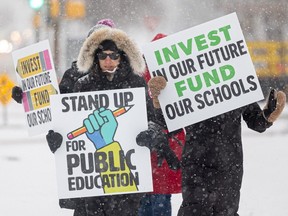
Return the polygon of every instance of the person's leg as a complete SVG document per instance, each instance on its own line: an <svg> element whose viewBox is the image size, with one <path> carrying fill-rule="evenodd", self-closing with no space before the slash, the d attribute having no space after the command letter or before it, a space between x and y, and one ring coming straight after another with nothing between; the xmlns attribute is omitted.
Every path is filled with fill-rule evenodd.
<svg viewBox="0 0 288 216"><path fill-rule="evenodd" d="M152 212L152 206L151 201L150 197L151 199L151 194L148 194L144 195L140 202L140 205L138 213L139 216L149 216L153 215Z"/></svg>
<svg viewBox="0 0 288 216"><path fill-rule="evenodd" d="M152 194L151 197L151 201L153 214L150 215L157 216L171 216L171 194Z"/></svg>
<svg viewBox="0 0 288 216"><path fill-rule="evenodd" d="M104 209L105 215L114 216L118 216L122 215L129 216L138 216L138 212L140 204L140 201L144 195L143 193L136 193L134 194L126 194L118 195L106 196L107 200L104 205L103 207Z"/></svg>
<svg viewBox="0 0 288 216"><path fill-rule="evenodd" d="M243 155L241 145L238 140L240 138L235 134L236 139L229 136L225 137L221 136L214 140L214 145L211 145L207 153L207 157L205 171L203 177L207 180L208 191L214 191L216 195L216 201L213 207L213 216L237 216L238 206L239 206L240 194L243 172Z"/></svg>
<svg viewBox="0 0 288 216"><path fill-rule="evenodd" d="M87 216L93 216L97 215L98 216L102 216L106 215L104 211L104 205L109 201L109 197L108 196L105 196L101 197L89 197L85 198L85 202L86 212Z"/></svg>
<svg viewBox="0 0 288 216"><path fill-rule="evenodd" d="M215 187L218 191L217 192L217 201L214 207L214 215L217 216L239 216L237 212L238 212L240 197L240 192L242 180L243 171L242 166L232 166L231 169L226 172L222 172L218 175L216 180Z"/></svg>
<svg viewBox="0 0 288 216"><path fill-rule="evenodd" d="M207 186L206 179L203 178L203 168L195 165L193 165L189 168L182 168L182 196L183 200L178 212L178 216L187 216L185 215L194 216L213 216L213 205L214 207L216 197L214 192L209 191Z"/></svg>
<svg viewBox="0 0 288 216"><path fill-rule="evenodd" d="M207 180L204 176L205 170L206 156L208 148L204 145L202 140L197 139L197 137L190 137L185 144L183 151L182 158L182 196L183 200L178 212L178 216L187 216L185 215L194 216L213 216L213 207L215 200L214 192L208 191L208 187Z"/></svg>
<svg viewBox="0 0 288 216"><path fill-rule="evenodd" d="M86 216L87 215L85 205L81 205L83 206L78 206L74 211L74 212L73 216Z"/></svg>

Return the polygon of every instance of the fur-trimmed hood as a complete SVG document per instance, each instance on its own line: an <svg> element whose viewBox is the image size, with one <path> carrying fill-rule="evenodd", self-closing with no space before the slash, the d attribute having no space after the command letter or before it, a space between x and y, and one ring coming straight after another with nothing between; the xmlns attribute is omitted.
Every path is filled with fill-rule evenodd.
<svg viewBox="0 0 288 216"><path fill-rule="evenodd" d="M88 37L87 37L82 46L79 53L77 62L77 66L80 71L85 73L90 69L93 64L95 52L101 42L105 40L110 40L114 41L118 48L120 50L124 51L129 59L130 65L134 73L140 75L144 73L145 69L145 63L141 52L137 45L126 33L121 30L114 28L103 28L94 32Z"/></svg>

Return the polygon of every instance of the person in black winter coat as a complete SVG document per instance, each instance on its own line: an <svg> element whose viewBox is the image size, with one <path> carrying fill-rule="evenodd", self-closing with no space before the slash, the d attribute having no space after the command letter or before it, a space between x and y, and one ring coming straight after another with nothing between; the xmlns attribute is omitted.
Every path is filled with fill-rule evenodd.
<svg viewBox="0 0 288 216"><path fill-rule="evenodd" d="M80 51L77 62L78 71L88 74L77 80L74 86L74 92L83 92L130 88L145 87L146 91L146 99L148 118L149 121L155 121L154 109L151 100L148 96L147 86L145 81L141 75L145 70L145 63L141 53L136 44L130 39L126 33L118 29L109 29L105 28L92 33L85 41ZM107 215L111 216L128 215L138 215L138 211L140 200L144 194L141 193L136 193L132 194L128 194L104 196L92 197L85 198L86 210L88 216L97 215Z"/></svg>
<svg viewBox="0 0 288 216"><path fill-rule="evenodd" d="M72 93L74 88L74 86L78 79L86 75L88 73L81 72L78 70L77 65L77 61L73 61L70 68L66 70L63 76L59 85L59 89L61 94L66 93ZM72 198L70 199L61 199L59 200L59 204L61 208L74 209L74 216L87 216L86 212L85 201L83 198ZM94 32L102 28L114 28L115 26L114 22L110 19L103 19L99 21L98 20L97 24L90 29L87 37L88 37ZM54 138L60 135L51 131L50 130L47 136L48 141L51 140L48 143L51 151L54 153L60 146L62 142L62 136L61 138L61 142L57 142L57 140L59 140Z"/></svg>
<svg viewBox="0 0 288 216"><path fill-rule="evenodd" d="M177 216L238 216L238 211L243 172L243 155L241 135L241 119L243 118L249 128L261 133L271 126L281 113L284 108L286 100L286 95L282 92L278 92L272 89L268 97L266 105L262 111L257 102L194 124L185 127L186 133L186 142L183 150L181 163L182 167L182 193L183 201ZM163 77L154 77L148 83L153 99L157 102L162 87L158 87L159 82L165 80Z"/></svg>

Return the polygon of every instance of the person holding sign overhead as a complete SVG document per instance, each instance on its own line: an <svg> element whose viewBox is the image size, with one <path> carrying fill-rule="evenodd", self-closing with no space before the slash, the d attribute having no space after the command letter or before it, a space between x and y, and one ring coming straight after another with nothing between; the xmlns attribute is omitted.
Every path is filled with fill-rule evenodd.
<svg viewBox="0 0 288 216"><path fill-rule="evenodd" d="M277 119L285 107L286 99L286 95L281 91L278 92L272 88L267 99L266 105L262 111L257 103L254 103L185 127L186 133L186 142L183 151L181 164L182 166L182 192L183 202L178 212L178 216L194 215L209 216L214 215L237 216L243 172L243 156L241 136L241 116L249 128L261 133L271 126ZM158 104L158 97L163 87L158 84L166 81L164 77L158 76L152 78L148 84L155 104Z"/></svg>
<svg viewBox="0 0 288 216"><path fill-rule="evenodd" d="M227 15L174 34L160 40L147 44L143 48L143 52L152 77L148 84L153 99L153 103L163 115L169 132L184 127L186 132L186 140L183 150L181 163L182 173L182 194L183 200L177 216L237 216L238 212L243 172L243 156L241 126L242 118L250 129L262 133L276 121L285 106L286 96L283 92L272 89L267 99L266 105L262 110L256 101L262 100L263 96L251 58L236 13L232 13Z"/></svg>

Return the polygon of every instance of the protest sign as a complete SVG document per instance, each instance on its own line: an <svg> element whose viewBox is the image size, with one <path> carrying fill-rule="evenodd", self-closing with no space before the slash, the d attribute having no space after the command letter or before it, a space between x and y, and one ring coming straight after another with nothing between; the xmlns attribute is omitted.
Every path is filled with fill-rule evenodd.
<svg viewBox="0 0 288 216"><path fill-rule="evenodd" d="M146 61L152 77L159 76L163 76L167 81L167 86L161 93L159 97L160 103L169 131L172 131L187 126L240 107L263 99L262 91L251 59L248 50L236 13L233 13L228 15L180 32L150 43L144 46L143 50Z"/></svg>
<svg viewBox="0 0 288 216"><path fill-rule="evenodd" d="M51 101L54 130L60 133L63 137L63 141L61 147L55 152L55 156L58 188L58 193L60 198L65 198L99 196L117 194L147 192L153 190L150 156L150 152L148 148L136 145L136 136L142 131L147 129L147 116L145 94L144 88L132 88L127 89L57 95L51 96Z"/></svg>
<svg viewBox="0 0 288 216"><path fill-rule="evenodd" d="M59 93L59 89L51 52L48 40L46 40L18 50L17 50L12 53L14 65L15 67L17 80L19 85L23 91L23 98L22 102L24 107L25 114L29 135L37 135L43 133L47 133L48 130L52 128L52 119L50 105L50 95Z"/></svg>

